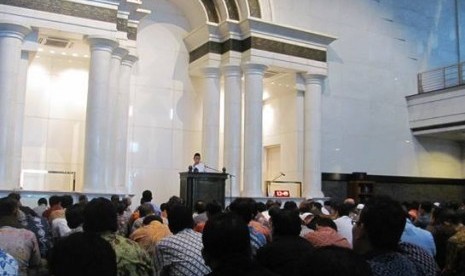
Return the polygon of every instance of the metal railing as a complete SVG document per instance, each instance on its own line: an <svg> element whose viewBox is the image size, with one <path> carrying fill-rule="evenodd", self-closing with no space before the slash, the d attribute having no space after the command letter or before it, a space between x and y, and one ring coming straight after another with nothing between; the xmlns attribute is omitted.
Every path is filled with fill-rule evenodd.
<svg viewBox="0 0 465 276"><path fill-rule="evenodd" d="M458 86L465 85L465 62L425 72L419 73L417 77L418 79L418 92L421 93L430 92L444 89Z"/></svg>

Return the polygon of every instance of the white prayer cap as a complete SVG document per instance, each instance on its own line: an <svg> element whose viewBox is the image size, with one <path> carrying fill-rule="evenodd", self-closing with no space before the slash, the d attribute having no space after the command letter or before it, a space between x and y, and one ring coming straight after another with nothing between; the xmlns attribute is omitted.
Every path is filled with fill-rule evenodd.
<svg viewBox="0 0 465 276"><path fill-rule="evenodd" d="M306 212L304 213L299 215L301 219L301 220L305 220L308 216L314 216L314 214L310 212Z"/></svg>

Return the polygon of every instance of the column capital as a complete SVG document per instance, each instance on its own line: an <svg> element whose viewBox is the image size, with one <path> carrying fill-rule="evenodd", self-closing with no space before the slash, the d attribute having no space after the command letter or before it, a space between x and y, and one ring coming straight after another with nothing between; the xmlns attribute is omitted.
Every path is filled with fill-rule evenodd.
<svg viewBox="0 0 465 276"><path fill-rule="evenodd" d="M220 69L217 67L203 67L201 70L202 73L204 77L211 77L209 78L219 77L220 73Z"/></svg>
<svg viewBox="0 0 465 276"><path fill-rule="evenodd" d="M16 38L22 40L31 32L31 28L28 26L9 22L1 21L0 22L0 37L9 37Z"/></svg>
<svg viewBox="0 0 465 276"><path fill-rule="evenodd" d="M327 74L323 73L304 73L306 74L302 74L302 76L304 79L306 84L319 83L321 83L327 76Z"/></svg>
<svg viewBox="0 0 465 276"><path fill-rule="evenodd" d="M112 54L112 58L114 58L121 59L127 55L128 55L129 51L127 49L120 47L118 47L114 49Z"/></svg>
<svg viewBox="0 0 465 276"><path fill-rule="evenodd" d="M266 65L253 63L244 63L243 65L242 63L242 68L245 74L257 74L264 75L264 74L268 67Z"/></svg>
<svg viewBox="0 0 465 276"><path fill-rule="evenodd" d="M223 65L221 68L223 75L228 76L235 76L240 77L241 75L241 68L239 65L235 65L229 64L227 65Z"/></svg>
<svg viewBox="0 0 465 276"><path fill-rule="evenodd" d="M122 65L128 66L131 67L136 63L139 59L136 55L128 54L122 58Z"/></svg>
<svg viewBox="0 0 465 276"><path fill-rule="evenodd" d="M99 50L106 51L112 53L114 49L118 47L119 43L115 40L111 38L102 37L98 36L86 36L85 40L87 41L91 48L91 52L93 50Z"/></svg>

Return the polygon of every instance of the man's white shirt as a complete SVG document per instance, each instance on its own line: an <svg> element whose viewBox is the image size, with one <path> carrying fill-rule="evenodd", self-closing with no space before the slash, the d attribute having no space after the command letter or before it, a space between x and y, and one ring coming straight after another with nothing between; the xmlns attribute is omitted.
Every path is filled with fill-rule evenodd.
<svg viewBox="0 0 465 276"><path fill-rule="evenodd" d="M198 172L205 172L205 165L203 163L199 163L195 165L193 165L193 170L194 172L196 168Z"/></svg>

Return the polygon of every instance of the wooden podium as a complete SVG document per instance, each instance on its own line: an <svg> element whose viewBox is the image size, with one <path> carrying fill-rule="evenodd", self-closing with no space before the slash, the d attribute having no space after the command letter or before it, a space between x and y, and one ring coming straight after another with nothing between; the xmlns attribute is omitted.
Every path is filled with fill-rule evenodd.
<svg viewBox="0 0 465 276"><path fill-rule="evenodd" d="M207 203L214 200L217 201L224 209L225 201L225 182L228 177L228 173L213 173L207 172L203 173L187 172L180 172L180 196L184 201L187 207L193 210L194 205L197 200L202 200Z"/></svg>

